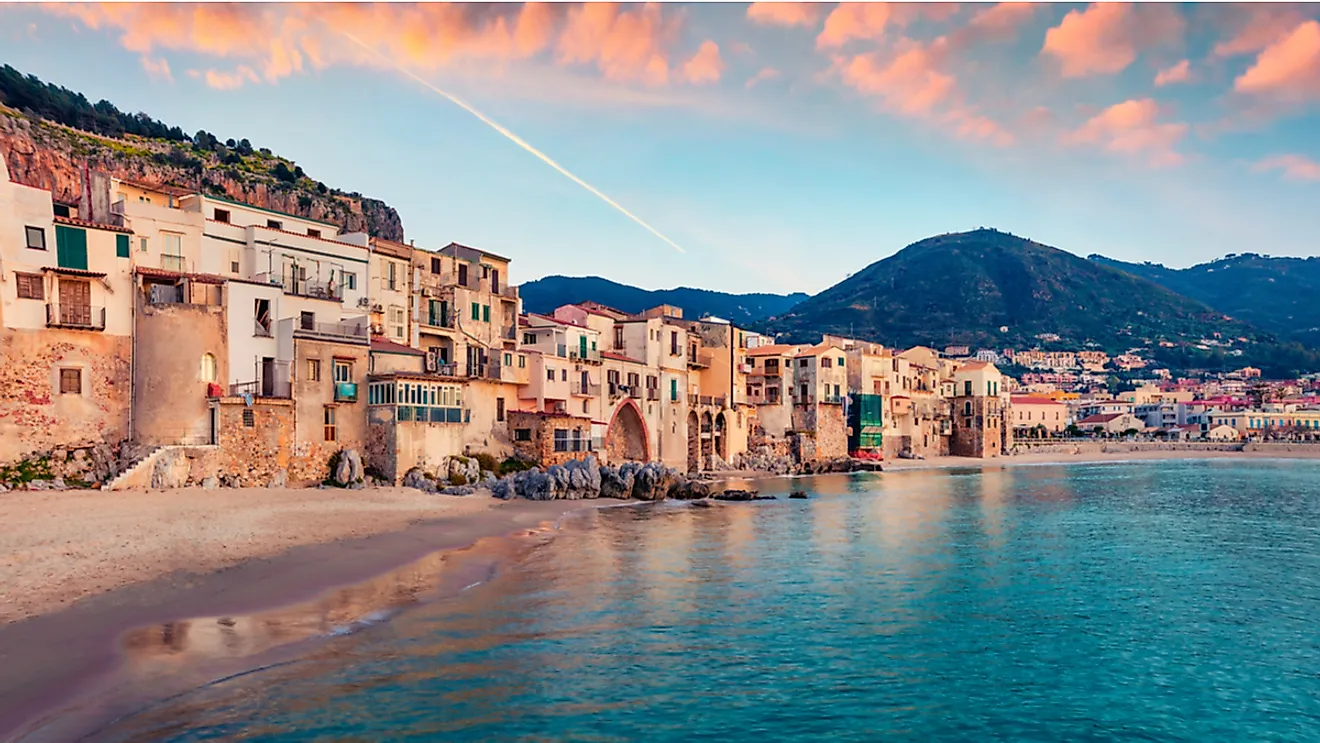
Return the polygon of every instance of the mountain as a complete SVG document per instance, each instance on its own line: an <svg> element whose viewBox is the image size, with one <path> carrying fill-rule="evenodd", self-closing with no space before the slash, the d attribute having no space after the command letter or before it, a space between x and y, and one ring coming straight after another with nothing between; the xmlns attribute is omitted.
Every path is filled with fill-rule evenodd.
<svg viewBox="0 0 1320 743"><path fill-rule="evenodd" d="M954 344L996 348L1040 345L1038 334L1058 334L1061 346L1078 347L1088 344L1113 353L1166 341L1175 344L1196 343L1217 333L1226 339L1245 337L1254 340L1258 334L1244 323L1228 319L1199 302L1121 270L991 228L927 238L869 266L767 323L768 330L786 334L790 341L817 340L822 332L850 335L897 346Z"/></svg>
<svg viewBox="0 0 1320 743"><path fill-rule="evenodd" d="M0 67L0 157L5 158L12 181L48 190L58 202L78 203L85 167L120 179L198 191L298 216L335 223L348 232L362 232L401 242L405 236L398 212L381 201L333 189L307 175L299 165L264 148L254 148L246 139L222 141L204 130L190 136L143 113L127 114L105 100L92 104L82 94L44 82L6 65Z"/></svg>
<svg viewBox="0 0 1320 743"><path fill-rule="evenodd" d="M590 300L627 312L636 313L665 303L682 308L684 317L691 319L712 315L741 324L748 324L786 311L808 297L804 292L784 295L766 293L734 294L683 287L665 290L647 290L622 284L598 277L549 276L519 285L525 311L547 314L562 305Z"/></svg>
<svg viewBox="0 0 1320 743"><path fill-rule="evenodd" d="M1172 269L1156 263L1127 263L1095 255L1089 256L1092 261L1126 271L1201 302L1219 311L1279 336L1314 346L1320 346L1320 302L1314 300L1320 290L1320 258L1274 257L1246 253L1227 256L1217 260L1183 269Z"/></svg>

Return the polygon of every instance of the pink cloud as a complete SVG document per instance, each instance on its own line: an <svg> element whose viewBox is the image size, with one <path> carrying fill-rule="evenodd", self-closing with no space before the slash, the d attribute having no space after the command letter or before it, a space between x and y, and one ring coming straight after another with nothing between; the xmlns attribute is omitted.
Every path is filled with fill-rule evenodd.
<svg viewBox="0 0 1320 743"><path fill-rule="evenodd" d="M154 58L144 55L140 59L140 63L147 75L150 79L173 83L174 79L170 67L167 60L163 58Z"/></svg>
<svg viewBox="0 0 1320 743"><path fill-rule="evenodd" d="M1320 22L1312 20L1303 23L1265 48L1258 56L1254 64L1234 81L1235 92L1266 98L1281 103L1295 103L1320 97Z"/></svg>
<svg viewBox="0 0 1320 743"><path fill-rule="evenodd" d="M1153 99L1131 99L1111 106L1087 121L1081 127L1065 136L1065 143L1097 146L1114 153L1145 156L1153 165L1173 165L1182 161L1182 156L1174 149L1187 133L1188 125L1158 121L1161 114L1159 106Z"/></svg>
<svg viewBox="0 0 1320 743"><path fill-rule="evenodd" d="M1214 54L1221 57L1230 57L1259 52L1285 35L1307 18L1302 4L1254 3L1219 6L1233 35L1215 45Z"/></svg>
<svg viewBox="0 0 1320 743"><path fill-rule="evenodd" d="M708 40L703 42L698 51L682 65L681 74L684 79L693 84L700 85L718 82L724 69L724 63L720 55L719 47L715 42Z"/></svg>
<svg viewBox="0 0 1320 743"><path fill-rule="evenodd" d="M1154 83L1155 87L1163 87L1167 85L1185 82L1190 79L1190 65L1189 60L1185 59L1170 67L1159 71L1155 78Z"/></svg>
<svg viewBox="0 0 1320 743"><path fill-rule="evenodd" d="M1267 157L1254 164L1253 169L1258 172L1266 172L1276 170L1280 171L1286 179L1300 181L1320 181L1320 163L1300 155L1289 154Z"/></svg>
<svg viewBox="0 0 1320 743"><path fill-rule="evenodd" d="M877 40L883 38L888 27L904 28L922 16L938 21L945 20L957 11L957 4L925 3L842 2L830 13L816 42L818 49L831 49L841 47L853 40Z"/></svg>
<svg viewBox="0 0 1320 743"><path fill-rule="evenodd" d="M1153 4L1138 6L1126 3L1093 3L1084 10L1071 10L1059 25L1047 31L1042 53L1052 56L1061 64L1062 74L1066 77L1115 74L1127 68L1144 49L1177 41L1182 36L1184 21L1176 10L1168 6Z"/></svg>
<svg viewBox="0 0 1320 743"><path fill-rule="evenodd" d="M203 79L209 87L219 90L231 90L239 88L248 83L259 83L261 79L255 70L245 65L241 65L232 71L209 69L204 72L196 70L189 70L190 77Z"/></svg>
<svg viewBox="0 0 1320 743"><path fill-rule="evenodd" d="M748 8L746 17L756 23L769 25L814 27L818 22L825 5L806 2L754 2Z"/></svg>
<svg viewBox="0 0 1320 743"><path fill-rule="evenodd" d="M754 87L762 83L777 79L782 76L780 71L771 67L764 67L746 82L745 87L749 89Z"/></svg>
<svg viewBox="0 0 1320 743"><path fill-rule="evenodd" d="M1001 2L977 13L969 22L970 26L987 29L1004 30L1013 30L1033 18L1038 5L1032 2Z"/></svg>

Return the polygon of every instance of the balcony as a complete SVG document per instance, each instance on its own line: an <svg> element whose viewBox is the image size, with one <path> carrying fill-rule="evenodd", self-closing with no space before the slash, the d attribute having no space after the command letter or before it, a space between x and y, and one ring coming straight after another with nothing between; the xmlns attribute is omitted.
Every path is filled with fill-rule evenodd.
<svg viewBox="0 0 1320 743"><path fill-rule="evenodd" d="M160 259L160 268L164 270L180 273L185 273L190 271L189 263L187 259L180 255L161 254Z"/></svg>
<svg viewBox="0 0 1320 743"><path fill-rule="evenodd" d="M839 405L843 404L843 396L837 395L825 395L820 398L821 404L834 405Z"/></svg>
<svg viewBox="0 0 1320 743"><path fill-rule="evenodd" d="M306 321L301 321L294 325L293 336L301 338L326 340L365 344L369 344L369 325L365 322L331 323L325 323Z"/></svg>
<svg viewBox="0 0 1320 743"><path fill-rule="evenodd" d="M584 351L579 348L574 348L568 351L568 357L572 360L599 363L601 359L599 351L592 349Z"/></svg>
<svg viewBox="0 0 1320 743"><path fill-rule="evenodd" d="M47 303L46 308L46 327L103 331L105 329L106 315L105 308L84 304L69 304Z"/></svg>
<svg viewBox="0 0 1320 743"><path fill-rule="evenodd" d="M428 314L418 322L422 325L435 328L451 329L455 328L455 317L452 313L438 314Z"/></svg>
<svg viewBox="0 0 1320 743"><path fill-rule="evenodd" d="M658 388L646 388L646 400L651 401L659 401L660 397L659 390Z"/></svg>
<svg viewBox="0 0 1320 743"><path fill-rule="evenodd" d="M581 381L572 383L572 394L576 396L593 397L599 396L601 389L601 385L589 383L584 385Z"/></svg>
<svg viewBox="0 0 1320 743"><path fill-rule="evenodd" d="M255 281L281 287L286 294L337 301L343 301L343 286L333 280L325 281L278 273L260 273L253 277Z"/></svg>
<svg viewBox="0 0 1320 743"><path fill-rule="evenodd" d="M697 353L689 352L687 359L687 365L691 368L703 369L709 367L711 358L711 353Z"/></svg>
<svg viewBox="0 0 1320 743"><path fill-rule="evenodd" d="M337 402L347 402L352 403L357 401L358 397L358 384L353 382L335 382L334 399Z"/></svg>
<svg viewBox="0 0 1320 743"><path fill-rule="evenodd" d="M516 326L510 326L501 330L501 339L508 341L517 341L517 330Z"/></svg>

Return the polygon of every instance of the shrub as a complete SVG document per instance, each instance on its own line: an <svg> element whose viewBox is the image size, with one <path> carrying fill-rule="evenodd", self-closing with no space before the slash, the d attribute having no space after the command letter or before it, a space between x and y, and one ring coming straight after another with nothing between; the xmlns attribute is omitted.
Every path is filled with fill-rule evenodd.
<svg viewBox="0 0 1320 743"><path fill-rule="evenodd" d="M481 470L484 471L494 472L498 471L499 466L499 462L493 454L482 452L472 455L477 461Z"/></svg>
<svg viewBox="0 0 1320 743"><path fill-rule="evenodd" d="M530 469L534 467L534 463L511 457L504 460L499 466L497 473L501 476Z"/></svg>
<svg viewBox="0 0 1320 743"><path fill-rule="evenodd" d="M449 477L449 483L453 486L463 486L468 484L466 476L459 473L452 473Z"/></svg>

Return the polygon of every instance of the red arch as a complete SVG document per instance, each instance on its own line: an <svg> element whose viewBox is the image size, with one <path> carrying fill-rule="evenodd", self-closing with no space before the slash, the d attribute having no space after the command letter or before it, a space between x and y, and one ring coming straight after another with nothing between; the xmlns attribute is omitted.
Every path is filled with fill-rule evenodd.
<svg viewBox="0 0 1320 743"><path fill-rule="evenodd" d="M629 406L633 408L642 427L643 441L644 461L652 461L650 446L650 435L646 420L640 408L632 398L624 398L614 410L606 429L606 438L608 441L609 433L613 428L620 411L625 407Z"/></svg>

